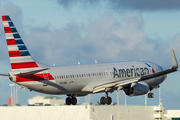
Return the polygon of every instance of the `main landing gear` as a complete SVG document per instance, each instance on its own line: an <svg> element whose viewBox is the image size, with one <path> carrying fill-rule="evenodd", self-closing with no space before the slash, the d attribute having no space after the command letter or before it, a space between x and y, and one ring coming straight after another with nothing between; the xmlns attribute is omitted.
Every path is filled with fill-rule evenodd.
<svg viewBox="0 0 180 120"><path fill-rule="evenodd" d="M102 105L106 105L105 104L109 105L113 102L112 101L111 97L108 97L108 93L107 91L105 97L101 97L100 102Z"/></svg>
<svg viewBox="0 0 180 120"><path fill-rule="evenodd" d="M155 94L151 93L151 89L149 94L148 92L148 98L153 98L155 96L153 95Z"/></svg>
<svg viewBox="0 0 180 120"><path fill-rule="evenodd" d="M70 104L75 105L77 104L77 100L76 97L70 96L71 97L67 97L66 100L66 105L72 105Z"/></svg>

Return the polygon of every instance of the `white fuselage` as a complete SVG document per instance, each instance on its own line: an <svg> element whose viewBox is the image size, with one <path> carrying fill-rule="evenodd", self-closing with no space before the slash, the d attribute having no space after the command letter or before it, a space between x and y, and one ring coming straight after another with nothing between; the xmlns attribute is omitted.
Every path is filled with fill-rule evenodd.
<svg viewBox="0 0 180 120"><path fill-rule="evenodd" d="M135 78L140 76L152 74L156 72L162 71L162 68L156 64L150 62L140 61L127 61L125 62L103 63L93 64L79 65L67 66L51 67L49 70L42 72L45 80L37 81L29 81L17 82L18 84L26 87L31 90L33 90L39 92L50 94L74 94L79 96L88 94L93 92L94 87L107 82L119 80L123 81L127 80L131 78ZM143 81L146 82L149 86L150 87L155 87L157 86L165 80L166 76L161 76L159 77L150 79ZM53 80L49 80L47 73L50 73L54 79Z"/></svg>

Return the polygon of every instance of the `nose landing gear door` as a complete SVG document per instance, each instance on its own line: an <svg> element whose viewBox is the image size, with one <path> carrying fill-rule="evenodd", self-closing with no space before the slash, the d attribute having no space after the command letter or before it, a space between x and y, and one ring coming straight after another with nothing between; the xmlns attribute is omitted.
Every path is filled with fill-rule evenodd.
<svg viewBox="0 0 180 120"><path fill-rule="evenodd" d="M47 86L49 81L48 73L43 73L44 78L43 85L43 86Z"/></svg>

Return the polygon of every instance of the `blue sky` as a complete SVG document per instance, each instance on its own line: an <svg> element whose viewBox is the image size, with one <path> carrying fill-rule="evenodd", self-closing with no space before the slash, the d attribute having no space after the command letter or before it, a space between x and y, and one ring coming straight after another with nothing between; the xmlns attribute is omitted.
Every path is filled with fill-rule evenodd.
<svg viewBox="0 0 180 120"><path fill-rule="evenodd" d="M172 47L175 51L178 61L180 60L180 22L180 2L177 0L167 1L169 0L158 0L160 1L153 0L144 2L144 0L137 0L136 3L129 0L124 1L122 0L75 0L56 0L52 1L48 0L33 0L29 1L17 0L16 1L10 0L2 0L0 3L0 15L9 14L26 45L34 58L37 60L49 65L56 64L56 65L77 64L78 61L82 63L94 63L94 60L107 62L112 61L135 60L145 60L152 61L160 65L165 69L171 68L171 55L170 50ZM180 97L178 93L180 90L179 86L180 72L169 74L165 82L162 83L161 88L162 101L166 109L179 109L180 107L179 101ZM9 60L3 28L2 24L0 24L0 48L1 54L0 58L1 60L0 64L1 66L0 73L7 73L11 70ZM7 103L7 98L10 97L10 89L9 85L12 81L2 78L0 82L0 93L1 95L0 104L4 104ZM19 104L27 104L28 99L37 95L46 95L21 89L19 91ZM132 97L127 97L127 104L134 105L144 105L144 96ZM148 99L148 105L158 105L158 90L154 90L155 95L155 99ZM105 94L96 94L91 96L91 102L95 103ZM124 105L124 95L122 91L120 93L120 103ZM116 101L116 92L109 95ZM80 98L80 102L84 102L84 97ZM64 98L67 96L59 96Z"/></svg>

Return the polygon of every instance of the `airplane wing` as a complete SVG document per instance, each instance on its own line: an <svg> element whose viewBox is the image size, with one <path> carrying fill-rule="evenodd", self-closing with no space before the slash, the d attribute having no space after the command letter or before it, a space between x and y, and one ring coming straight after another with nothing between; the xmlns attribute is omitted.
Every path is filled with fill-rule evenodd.
<svg viewBox="0 0 180 120"><path fill-rule="evenodd" d="M10 75L19 76L25 76L37 73L48 69L50 68L35 68L37 69L29 70L25 70L19 71L11 72L8 74L0 74L0 78L9 78Z"/></svg>
<svg viewBox="0 0 180 120"><path fill-rule="evenodd" d="M9 74L0 74L0 78L9 78Z"/></svg>
<svg viewBox="0 0 180 120"><path fill-rule="evenodd" d="M132 83L135 83L139 81L140 80L140 76L139 78L128 79L120 80L122 81L119 80L111 82L105 83L101 85L95 86L93 90L93 93L104 92L108 92L112 90L114 89L112 88L118 88L118 90L124 89L122 88Z"/></svg>
<svg viewBox="0 0 180 120"><path fill-rule="evenodd" d="M153 78L161 76L177 71L178 67L178 64L176 59L175 54L173 49L171 49L172 57L172 64L173 64L172 68L165 70L152 74L148 75L135 78L120 80L118 80L118 79L112 82L108 82L94 87L93 89L93 93L104 92L110 92L114 90L114 88L117 88L115 89L120 90L127 86L131 85L132 88L135 84L136 85L137 82L142 81Z"/></svg>
<svg viewBox="0 0 180 120"><path fill-rule="evenodd" d="M35 68L37 69L29 70L15 71L11 72L8 74L0 74L0 78L9 78L10 75L19 76L25 76L34 74L42 71L50 69L51 68Z"/></svg>
<svg viewBox="0 0 180 120"><path fill-rule="evenodd" d="M25 76L33 74L46 70L50 69L51 68L36 68L32 70L28 70L18 71L12 72L13 75L18 76Z"/></svg>

